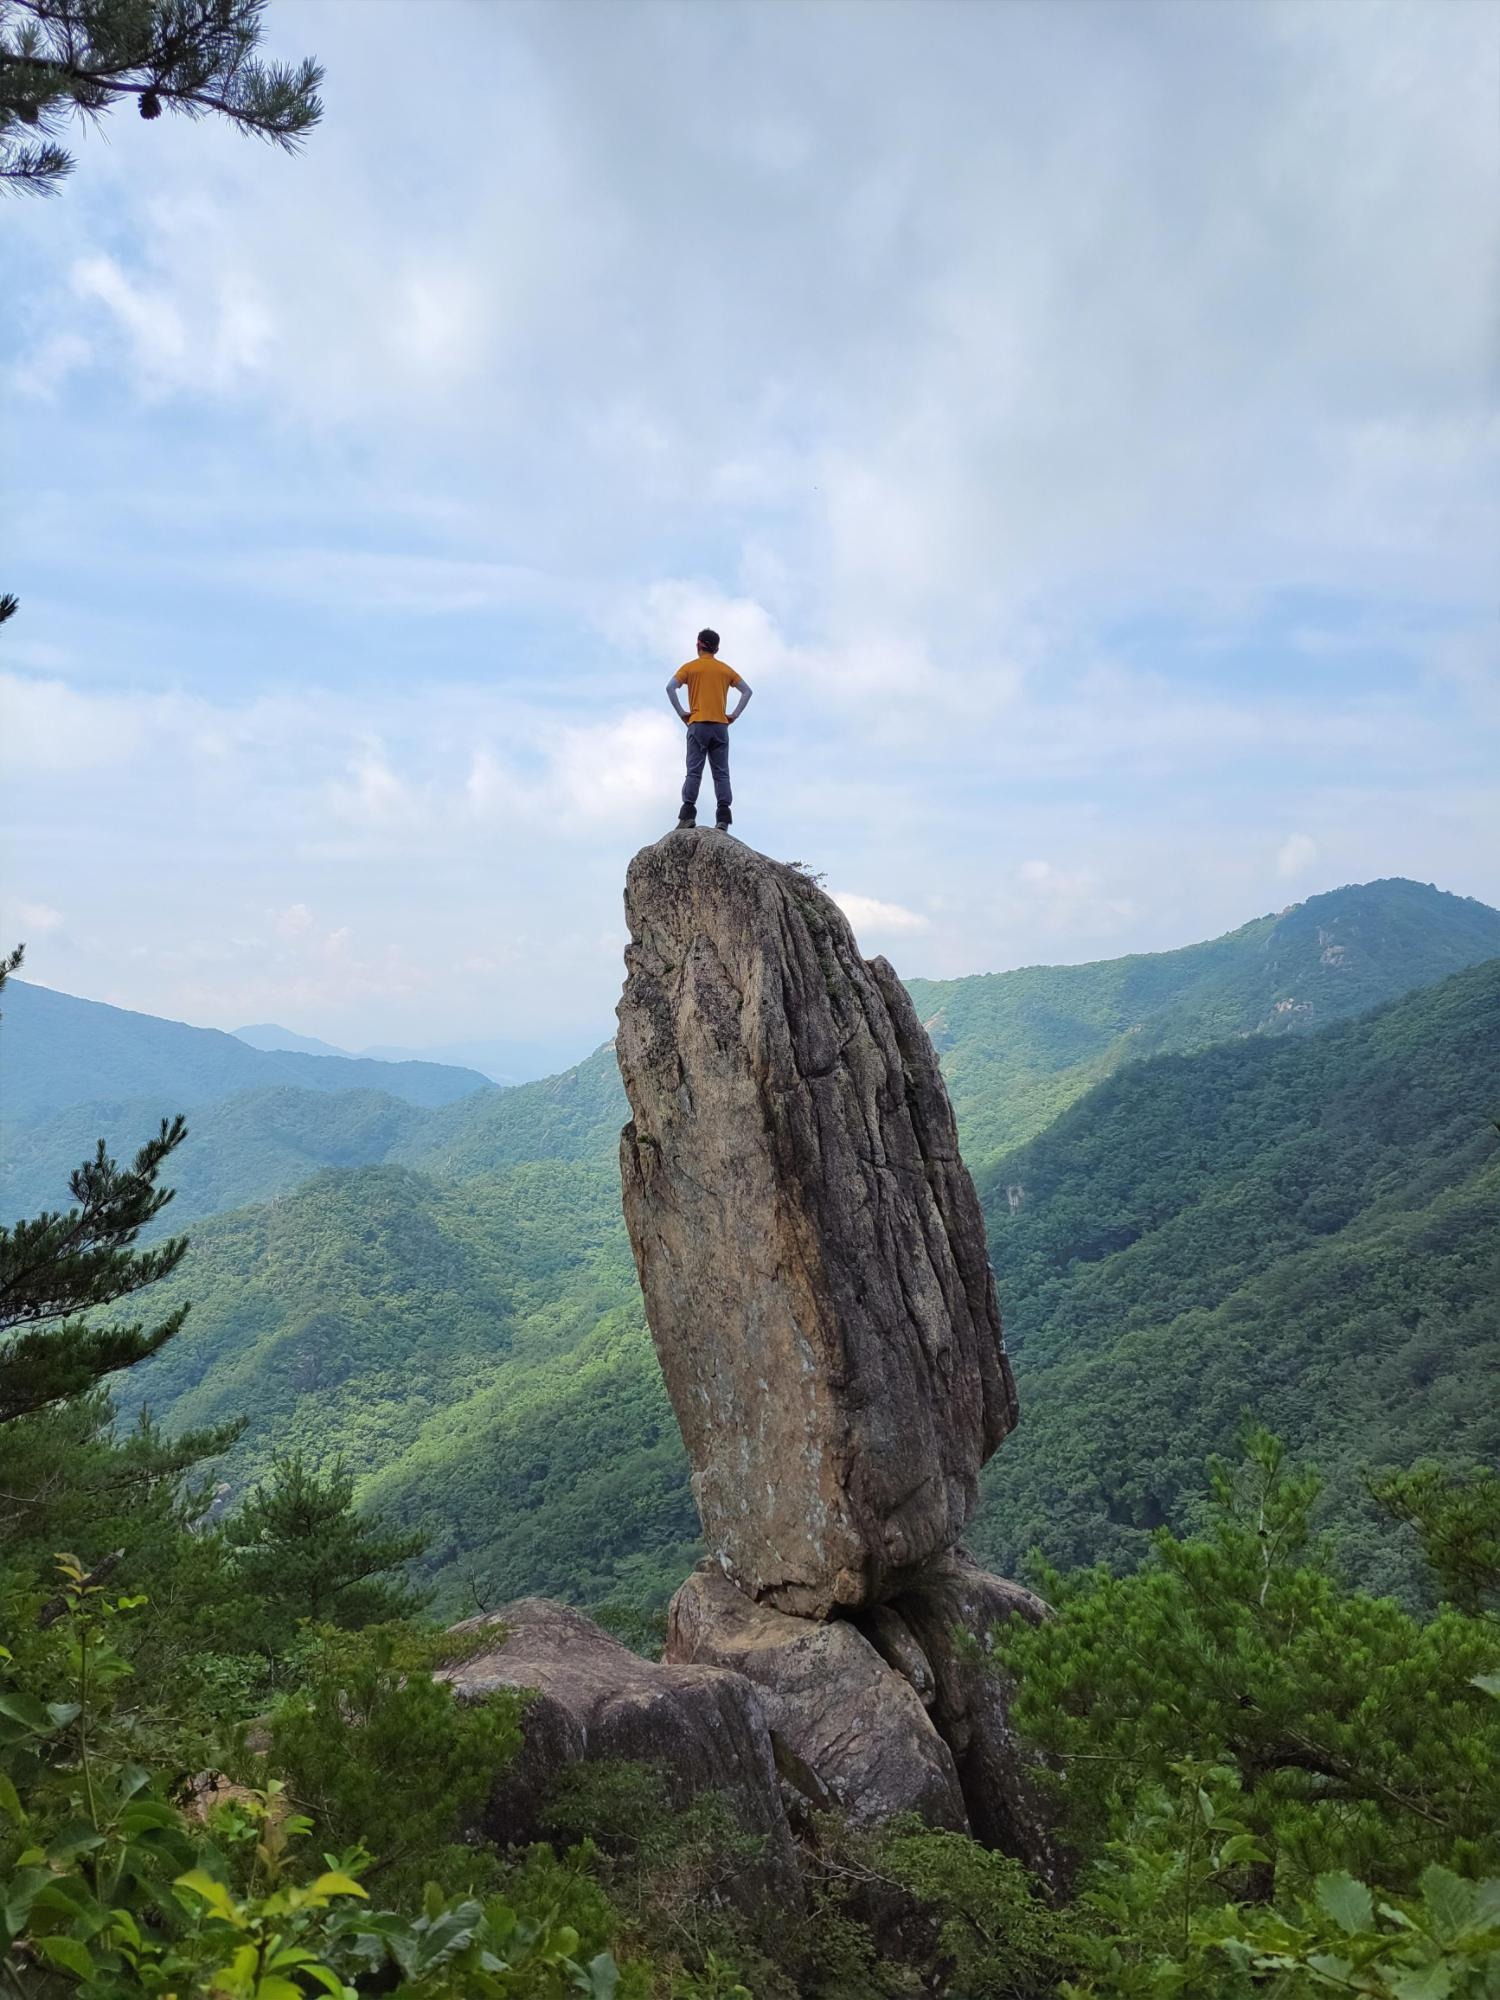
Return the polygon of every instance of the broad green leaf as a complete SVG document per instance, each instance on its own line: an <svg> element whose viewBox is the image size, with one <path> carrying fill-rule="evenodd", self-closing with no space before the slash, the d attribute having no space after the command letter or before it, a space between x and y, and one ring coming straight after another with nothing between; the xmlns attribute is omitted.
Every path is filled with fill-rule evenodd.
<svg viewBox="0 0 1500 2000"><path fill-rule="evenodd" d="M51 1935L32 1940L32 1948L38 1956L84 1980L93 1977L96 1968L93 1958L86 1946L77 1940L65 1935Z"/></svg>
<svg viewBox="0 0 1500 2000"><path fill-rule="evenodd" d="M12 1780L8 1774L0 1771L0 1809L8 1813L19 1822L24 1823L27 1817L21 1803L20 1797Z"/></svg>
<svg viewBox="0 0 1500 2000"><path fill-rule="evenodd" d="M28 1729L43 1733L51 1733L54 1726L45 1705L35 1697L20 1692L0 1693L0 1714L22 1724Z"/></svg>
<svg viewBox="0 0 1500 2000"><path fill-rule="evenodd" d="M340 1871L330 1871L318 1876L310 1886L311 1893L325 1897L340 1895L353 1895L367 1900L367 1892L352 1876Z"/></svg>
<svg viewBox="0 0 1500 2000"><path fill-rule="evenodd" d="M330 1968L320 1963L313 1962L304 1965L301 1969L304 1976L312 1980L332 1996L332 2000L346 2000L346 1996L350 1991Z"/></svg>
<svg viewBox="0 0 1500 2000"><path fill-rule="evenodd" d="M201 1868L196 1868L176 1877L173 1886L193 1893L204 1901L215 1914L230 1922L238 1924L241 1920L227 1888Z"/></svg>
<svg viewBox="0 0 1500 2000"><path fill-rule="evenodd" d="M74 1818L63 1825L49 1843L48 1851L50 1859L55 1862L68 1861L81 1854L94 1851L103 1846L105 1838L86 1819Z"/></svg>
<svg viewBox="0 0 1500 2000"><path fill-rule="evenodd" d="M216 1978L215 1985L223 1982L232 1987L236 1985L243 1989L248 1989L256 1972L259 1961L259 1950L254 1944L246 1943L237 1948L232 1955L228 1965Z"/></svg>
<svg viewBox="0 0 1500 2000"><path fill-rule="evenodd" d="M1423 1902L1432 1935L1440 1943L1451 1943L1472 1924L1475 1913L1476 1898L1474 1886L1439 1864L1433 1864L1424 1871L1420 1879Z"/></svg>
<svg viewBox="0 0 1500 2000"><path fill-rule="evenodd" d="M1469 1684L1500 1700L1500 1673L1491 1673L1472 1677Z"/></svg>
<svg viewBox="0 0 1500 2000"><path fill-rule="evenodd" d="M305 1966L313 1960L314 1954L306 1948L295 1944L287 1944L272 1952L265 1961L266 1969L284 1971Z"/></svg>
<svg viewBox="0 0 1500 2000"><path fill-rule="evenodd" d="M112 1925L117 1934L138 1950L142 1942L142 1936L135 1918L129 1910L118 1907L110 1911Z"/></svg>
<svg viewBox="0 0 1500 2000"><path fill-rule="evenodd" d="M1329 1953L1314 1953L1309 1955L1306 1961L1309 1968L1321 1974L1333 1982L1351 1986L1354 1969L1351 1961Z"/></svg>
<svg viewBox="0 0 1500 2000"><path fill-rule="evenodd" d="M587 1993L591 2000L614 2000L619 1980L619 1973L611 1954L601 1953L591 1960L581 1982L581 1990Z"/></svg>
<svg viewBox="0 0 1500 2000"><path fill-rule="evenodd" d="M1341 1870L1319 1876L1316 1886L1316 1899L1320 1908L1347 1935L1370 1931L1374 1924L1373 1900L1370 1889Z"/></svg>
<svg viewBox="0 0 1500 2000"><path fill-rule="evenodd" d="M153 1830L178 1828L181 1824L180 1815L164 1802L151 1799L136 1799L126 1806L117 1823L120 1833L128 1839Z"/></svg>
<svg viewBox="0 0 1500 2000"><path fill-rule="evenodd" d="M1439 1963L1426 1967L1413 1969L1391 1966L1382 1968L1382 1976L1396 2000L1447 2000L1453 1989L1453 1974L1446 1965Z"/></svg>
<svg viewBox="0 0 1500 2000"><path fill-rule="evenodd" d="M278 1974L267 1974L260 1978L254 1988L255 2000L305 2000L302 1990L293 1981Z"/></svg>
<svg viewBox="0 0 1500 2000"><path fill-rule="evenodd" d="M1225 1842L1219 1853L1219 1863L1221 1867L1228 1867L1250 1862L1263 1862L1270 1858L1260 1841L1252 1834L1241 1832Z"/></svg>
<svg viewBox="0 0 1500 2000"><path fill-rule="evenodd" d="M62 1876L49 1873L48 1879L35 1893L32 1903L32 1921L44 1913L70 1924L81 1918L103 1920L105 1916L82 1877L76 1871Z"/></svg>

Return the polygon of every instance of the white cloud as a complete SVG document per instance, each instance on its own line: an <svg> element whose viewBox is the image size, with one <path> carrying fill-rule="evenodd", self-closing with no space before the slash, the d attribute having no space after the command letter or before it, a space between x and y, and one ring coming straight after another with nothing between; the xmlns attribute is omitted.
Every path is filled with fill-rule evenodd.
<svg viewBox="0 0 1500 2000"><path fill-rule="evenodd" d="M1275 861L1276 873L1279 878L1287 880L1306 875L1319 856L1318 843L1306 833L1296 832L1289 835L1278 848Z"/></svg>
<svg viewBox="0 0 1500 2000"><path fill-rule="evenodd" d="M53 932L61 928L64 922L63 914L48 904L22 900L13 906L12 920L22 933Z"/></svg>
<svg viewBox="0 0 1500 2000"><path fill-rule="evenodd" d="M632 844L670 819L682 751L659 689L706 620L758 692L733 748L739 829L767 851L801 855L929 927L891 933L947 972L1198 937L1322 881L1404 872L1499 896L1495 655L1487 635L1498 436L1489 370L1497 144L1493 10L1398 3L883 7L807 4L794 11L747 4L481 9L429 0L422 17L472 50L437 119L388 144L404 14L353 0L279 1L268 28L278 55L317 50L339 86L324 128L291 160L205 121L117 122L105 147L86 137L66 200L7 222L16 321L12 456L37 472L6 541L26 613L0 640L5 802L99 974L240 1019L319 1006L330 1040L421 1037L422 1023L354 1018L355 1008L441 1010L454 1034L534 1004L608 1016L621 874ZM149 953L95 884L102 841L137 855L152 892ZM232 984L264 976L291 984L254 1002ZM454 978L477 954L505 975ZM309 912L289 938L274 912Z"/></svg>
<svg viewBox="0 0 1500 2000"><path fill-rule="evenodd" d="M331 783L327 790L336 815L362 826L383 827L409 823L420 815L424 806L415 788L393 767L382 741L368 733L349 757L345 776Z"/></svg>
<svg viewBox="0 0 1500 2000"><path fill-rule="evenodd" d="M559 810L598 824L644 825L660 817L682 779L670 777L681 761L683 730L669 719L664 702L660 711L633 711L605 723L563 726L557 733L542 797L551 796Z"/></svg>
<svg viewBox="0 0 1500 2000"><path fill-rule="evenodd" d="M9 373L10 384L17 394L50 401L73 372L87 365L92 360L93 350L89 341L79 332L64 329L46 336L24 359L13 366Z"/></svg>
<svg viewBox="0 0 1500 2000"><path fill-rule="evenodd" d="M62 681L0 672L0 767L18 771L72 772L129 760L137 751L164 705L135 695L116 696L82 691Z"/></svg>
<svg viewBox="0 0 1500 2000"><path fill-rule="evenodd" d="M188 357L188 334L182 315L171 297L132 282L113 257L99 256L83 259L73 268L73 289L80 298L101 305L127 337L135 364L143 380L155 389L174 385Z"/></svg>
<svg viewBox="0 0 1500 2000"><path fill-rule="evenodd" d="M831 891L833 901L843 910L858 935L907 934L929 930L931 922L926 916L898 904L850 892Z"/></svg>

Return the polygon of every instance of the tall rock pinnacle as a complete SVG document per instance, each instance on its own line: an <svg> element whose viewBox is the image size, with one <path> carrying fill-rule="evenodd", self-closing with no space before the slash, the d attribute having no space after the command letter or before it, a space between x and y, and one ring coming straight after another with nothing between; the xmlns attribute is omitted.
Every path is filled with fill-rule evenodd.
<svg viewBox="0 0 1500 2000"><path fill-rule="evenodd" d="M976 1194L958 1152L953 1116L933 1049L889 964L862 959L845 917L809 876L715 832L675 831L635 856L627 878L628 976L619 1011L618 1056L634 1118L621 1137L624 1208L658 1355L694 1469L694 1487L708 1547L745 1593L787 1612L817 1617L886 1599L960 1536L974 1509L979 1469L1016 1421L1016 1408Z"/></svg>

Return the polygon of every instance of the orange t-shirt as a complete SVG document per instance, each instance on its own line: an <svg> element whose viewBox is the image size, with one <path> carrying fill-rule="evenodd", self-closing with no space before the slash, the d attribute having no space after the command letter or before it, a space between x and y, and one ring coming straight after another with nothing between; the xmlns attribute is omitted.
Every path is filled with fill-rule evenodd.
<svg viewBox="0 0 1500 2000"><path fill-rule="evenodd" d="M680 666L674 678L677 683L687 686L690 706L689 723L726 723L728 719L726 705L727 689L740 686L740 677L733 668L713 655L702 654Z"/></svg>

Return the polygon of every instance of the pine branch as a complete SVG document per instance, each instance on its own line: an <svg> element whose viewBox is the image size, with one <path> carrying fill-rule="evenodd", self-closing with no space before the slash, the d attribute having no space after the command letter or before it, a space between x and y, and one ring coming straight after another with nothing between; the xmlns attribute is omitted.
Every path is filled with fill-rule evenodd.
<svg viewBox="0 0 1500 2000"><path fill-rule="evenodd" d="M298 63L262 61L255 53L261 37L265 0L0 0L0 184L52 193L73 162L57 138L69 118L97 118L123 100L132 97L142 118L153 121L168 107L192 117L220 114L237 127L293 152L322 117L322 67L311 58Z"/></svg>
<svg viewBox="0 0 1500 2000"><path fill-rule="evenodd" d="M0 132L0 182L18 191L48 195L58 192L58 183L74 170L74 161L61 147L51 142L20 144L7 143ZM2 600L12 608L4 614L8 617L15 608L14 597Z"/></svg>
<svg viewBox="0 0 1500 2000"><path fill-rule="evenodd" d="M191 1310L186 1303L149 1328L144 1322L93 1328L72 1320L55 1329L33 1329L14 1338L0 1356L0 1426L86 1391L102 1378L149 1358L179 1331Z"/></svg>

